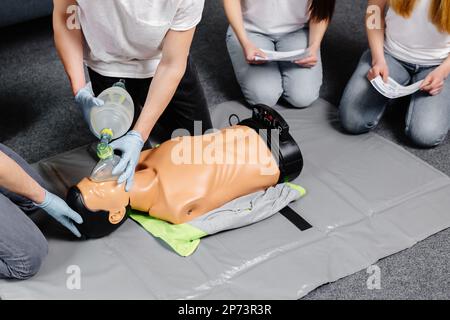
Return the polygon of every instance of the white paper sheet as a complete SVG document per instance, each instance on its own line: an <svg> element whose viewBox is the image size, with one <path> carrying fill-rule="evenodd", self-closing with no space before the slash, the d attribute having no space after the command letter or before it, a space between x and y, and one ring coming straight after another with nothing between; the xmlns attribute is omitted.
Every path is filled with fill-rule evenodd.
<svg viewBox="0 0 450 320"><path fill-rule="evenodd" d="M257 61L268 61L266 62L280 61L291 62L305 58L311 55L308 49L303 49L292 51L285 52L281 52L266 50L260 49L266 54L266 58L259 57L255 57L256 62Z"/></svg>
<svg viewBox="0 0 450 320"><path fill-rule="evenodd" d="M403 86L398 83L393 79L389 77L387 83L385 83L381 76L379 76L370 81L371 83L376 90L381 94L388 98L393 99L401 97L410 95L418 91L423 81L419 81L415 83L408 86Z"/></svg>

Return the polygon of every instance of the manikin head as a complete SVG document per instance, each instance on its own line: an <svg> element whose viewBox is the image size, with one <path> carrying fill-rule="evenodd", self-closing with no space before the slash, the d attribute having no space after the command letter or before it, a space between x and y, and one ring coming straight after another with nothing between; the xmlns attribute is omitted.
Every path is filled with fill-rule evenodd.
<svg viewBox="0 0 450 320"><path fill-rule="evenodd" d="M78 185L71 188L68 193L67 198L67 204L83 218L83 223L77 227L84 238L100 238L108 235L121 226L125 221L127 217L126 211L129 204L129 195L125 192L123 184L118 186L116 182L110 182L96 183L86 178L81 181Z"/></svg>
<svg viewBox="0 0 450 320"><path fill-rule="evenodd" d="M158 180L156 174L153 169L147 167L142 163L137 167L132 189L128 192L125 191L125 184L119 184L115 181L101 182L95 182L87 178L83 179L80 183L69 190L67 197L67 204L83 218L83 222L78 228L81 234L86 238L99 238L104 237L115 231L124 223L127 218L127 210L133 203L133 209L148 213L157 193Z"/></svg>

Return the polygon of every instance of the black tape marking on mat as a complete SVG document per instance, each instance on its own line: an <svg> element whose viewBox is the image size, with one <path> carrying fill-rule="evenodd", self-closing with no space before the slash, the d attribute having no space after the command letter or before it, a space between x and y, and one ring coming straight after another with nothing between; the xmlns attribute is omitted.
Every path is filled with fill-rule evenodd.
<svg viewBox="0 0 450 320"><path fill-rule="evenodd" d="M292 223L299 229L302 231L308 230L308 229L312 228L312 225L310 224L291 208L288 206L280 210L280 213L287 219Z"/></svg>

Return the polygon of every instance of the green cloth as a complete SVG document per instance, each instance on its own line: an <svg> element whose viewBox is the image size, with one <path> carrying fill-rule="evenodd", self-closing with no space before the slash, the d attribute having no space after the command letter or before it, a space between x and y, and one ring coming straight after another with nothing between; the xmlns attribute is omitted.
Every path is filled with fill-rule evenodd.
<svg viewBox="0 0 450 320"><path fill-rule="evenodd" d="M140 224L143 228L154 236L160 238L165 242L176 252L180 255L185 257L191 255L196 250L200 243L201 238L207 235L205 232L188 224L181 224L175 225L165 221L154 218L148 215L148 213L139 213L131 209L129 209L128 213L131 218Z"/></svg>
<svg viewBox="0 0 450 320"><path fill-rule="evenodd" d="M299 192L301 197L305 196L306 194L306 189L305 189L299 185L297 185L293 183L286 183L290 188L295 190Z"/></svg>

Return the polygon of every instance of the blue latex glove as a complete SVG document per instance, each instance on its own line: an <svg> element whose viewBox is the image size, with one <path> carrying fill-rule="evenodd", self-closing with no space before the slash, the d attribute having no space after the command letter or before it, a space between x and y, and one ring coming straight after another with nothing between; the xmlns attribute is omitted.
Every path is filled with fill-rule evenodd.
<svg viewBox="0 0 450 320"><path fill-rule="evenodd" d="M89 82L86 86L78 91L75 97L75 101L79 108L82 110L85 121L90 125L90 113L92 108L95 107L99 107L104 105L104 101L100 99L94 97L94 94L92 88L91 82Z"/></svg>
<svg viewBox="0 0 450 320"><path fill-rule="evenodd" d="M122 151L122 156L120 161L117 165L112 172L113 175L120 175L118 179L118 183L120 184L126 181L125 191L129 192L133 184L135 169L138 163L140 156L141 151L144 145L144 142L140 133L136 131L129 131L126 135L110 144L113 149L117 149Z"/></svg>
<svg viewBox="0 0 450 320"><path fill-rule="evenodd" d="M62 199L55 195L45 190L45 199L43 203L39 204L34 203L37 207L41 208L47 212L51 216L61 224L73 233L76 237L81 237L81 235L77 228L75 227L74 222L78 224L84 223L80 215L71 209Z"/></svg>

